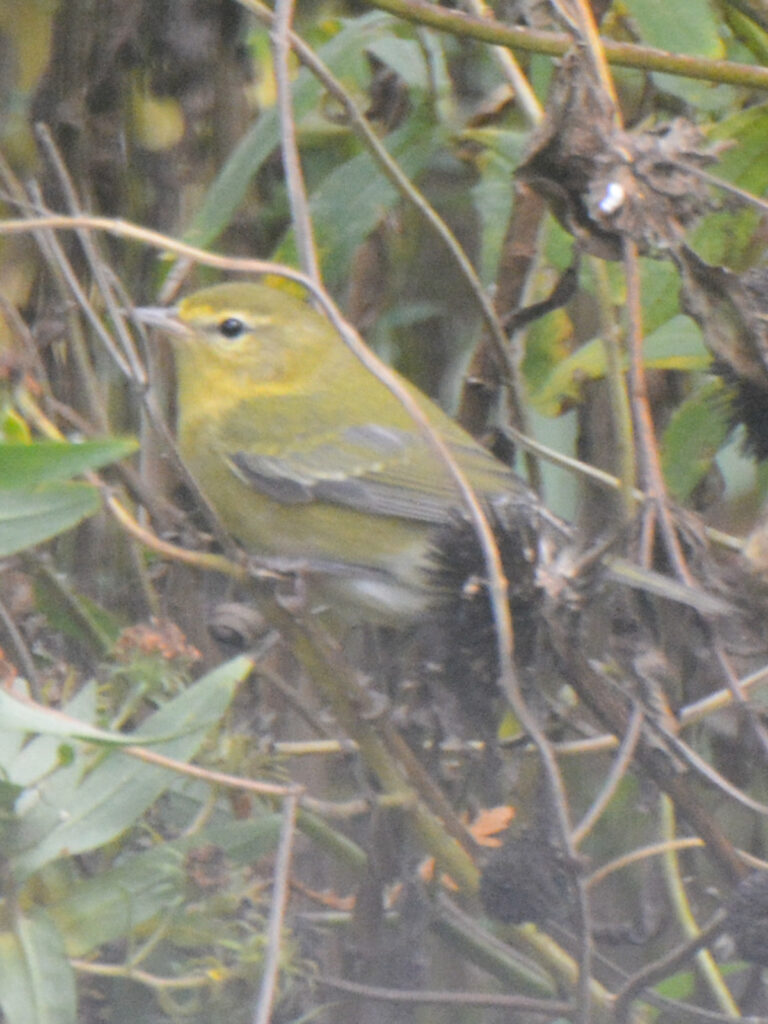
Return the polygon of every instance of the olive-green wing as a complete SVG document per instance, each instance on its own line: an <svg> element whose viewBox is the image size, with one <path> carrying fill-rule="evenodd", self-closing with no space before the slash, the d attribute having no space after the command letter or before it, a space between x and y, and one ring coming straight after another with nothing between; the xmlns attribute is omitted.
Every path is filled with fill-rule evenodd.
<svg viewBox="0 0 768 1024"><path fill-rule="evenodd" d="M364 424L347 428L332 438L326 437L299 450L295 449L274 456L238 450L227 455L228 465L244 483L274 500L288 505L321 502L349 507L373 515L389 516L436 524L446 522L462 503L457 490L438 456L418 434L376 424ZM510 470L468 437L448 440L451 451L481 497L502 494L523 487Z"/></svg>

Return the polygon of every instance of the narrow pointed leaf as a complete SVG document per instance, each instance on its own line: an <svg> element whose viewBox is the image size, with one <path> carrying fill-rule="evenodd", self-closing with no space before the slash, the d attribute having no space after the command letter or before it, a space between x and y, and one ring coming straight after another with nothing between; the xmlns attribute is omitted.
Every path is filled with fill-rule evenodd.
<svg viewBox="0 0 768 1024"><path fill-rule="evenodd" d="M95 470L107 464L121 459L136 449L136 440L126 438L78 443L43 441L27 444L0 443L0 489L32 488L42 483L65 480L89 470Z"/></svg>
<svg viewBox="0 0 768 1024"><path fill-rule="evenodd" d="M32 547L70 529L100 509L100 498L96 487L83 483L53 483L34 489L0 490L0 558Z"/></svg>
<svg viewBox="0 0 768 1024"><path fill-rule="evenodd" d="M70 856L99 847L117 838L137 821L150 805L180 777L168 768L139 761L114 749L91 771L68 799L57 801L59 823L38 842L15 857L12 865L18 878L25 878L48 862L62 856ZM175 736L154 747L158 752L180 761L189 761L204 743L208 729L218 721L226 709L237 686L251 672L252 662L246 657L238 657L214 670L155 713L135 735L135 741L140 744L150 738ZM44 783L38 787L41 799L46 800Z"/></svg>
<svg viewBox="0 0 768 1024"><path fill-rule="evenodd" d="M0 933L0 1004L6 1024L76 1024L76 1000L74 975L58 932L52 922L39 910L32 916L17 916L12 929Z"/></svg>

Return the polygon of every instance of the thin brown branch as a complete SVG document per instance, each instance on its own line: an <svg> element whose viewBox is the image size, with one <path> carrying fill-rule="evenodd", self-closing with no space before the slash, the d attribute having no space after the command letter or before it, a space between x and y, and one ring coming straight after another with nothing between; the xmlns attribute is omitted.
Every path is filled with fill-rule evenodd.
<svg viewBox="0 0 768 1024"><path fill-rule="evenodd" d="M629 392L635 424L643 488L649 492L653 503L652 514L659 521L667 553L677 576L690 587L694 582L685 560L670 512L648 395L643 355L642 307L637 245L633 241L624 237L624 267L627 292L627 302L629 362ZM646 544L650 556L650 540Z"/></svg>
<svg viewBox="0 0 768 1024"><path fill-rule="evenodd" d="M597 796L579 824L573 829L572 838L574 846L578 846L586 837L599 819L612 798L621 781L625 776L631 765L635 750L640 737L644 719L642 707L636 706L633 710L626 733L622 739L619 749L601 791Z"/></svg>
<svg viewBox="0 0 768 1024"><path fill-rule="evenodd" d="M111 338L93 309L92 305L80 287L74 274L68 275L68 281L85 316L126 376L141 384L146 384L146 376L131 336L115 297L107 262L101 255L90 231L83 230L76 233L86 255L93 276L126 358L112 346ZM60 152L46 125L38 124L35 129L37 139L56 175L69 213L76 217L83 214L75 188ZM48 209L42 206L39 212L48 213ZM125 365L126 359L130 369Z"/></svg>
<svg viewBox="0 0 768 1024"><path fill-rule="evenodd" d="M589 58L595 80L611 108L614 123L617 128L621 127L621 113L613 81L609 70L602 39L601 41L591 6L584 0L552 0L554 9L571 28L575 40L585 48Z"/></svg>
<svg viewBox="0 0 768 1024"><path fill-rule="evenodd" d="M761 751L764 759L768 759L768 732L760 718L749 704L740 681L732 666L730 658L721 640L719 638L715 645L715 653L725 676L727 685L732 695L734 704L743 720L754 736Z"/></svg>
<svg viewBox="0 0 768 1024"><path fill-rule="evenodd" d="M273 877L273 888L268 927L266 935L266 948L259 994L253 1017L254 1024L269 1024L276 991L279 970L283 925L289 890L290 867L295 831L297 807L297 796L294 792L283 801L283 818Z"/></svg>
<svg viewBox="0 0 768 1024"><path fill-rule="evenodd" d="M649 964L631 978L617 995L615 1007L616 1024L623 1024L627 1021L632 1002L647 988L661 981L683 966L699 951L711 943L723 929L725 921L725 913L721 911L716 913L707 925L693 938L683 944L666 956Z"/></svg>
<svg viewBox="0 0 768 1024"><path fill-rule="evenodd" d="M588 878L588 884L591 889L600 883L611 874L652 857L664 855L672 850L680 850L700 848L704 845L703 840L691 837L662 842L636 848L628 853L612 860L590 874Z"/></svg>
<svg viewBox="0 0 768 1024"><path fill-rule="evenodd" d="M387 11L406 20L448 32L462 38L469 38L521 51L561 57L573 47L573 40L566 34L515 27L475 18L468 15L420 0L367 0L372 6ZM648 72L663 72L682 77L764 90L768 90L768 69L753 65L674 54L656 48L620 42L601 37L601 44L607 60L612 65L635 68Z"/></svg>
<svg viewBox="0 0 768 1024"><path fill-rule="evenodd" d="M492 52L504 76L513 88L516 104L533 127L541 122L543 115L543 111L534 91L509 48L495 47ZM487 20L493 16L491 10L484 0L465 0L466 5L473 16Z"/></svg>
<svg viewBox="0 0 768 1024"><path fill-rule="evenodd" d="M321 976L316 980L323 986L358 996L364 999L405 1004L460 1006L484 1006L514 1009L530 1014L547 1016L566 1015L573 1012L573 1004L569 1002L541 999L523 996L486 993L390 989L362 984L328 976Z"/></svg>
<svg viewBox="0 0 768 1024"><path fill-rule="evenodd" d="M282 160L291 213L291 221L296 238L299 262L306 274L319 284L321 277L299 154L292 105L291 83L288 66L293 8L293 0L277 0L272 30L270 36L272 47L279 119Z"/></svg>
<svg viewBox="0 0 768 1024"><path fill-rule="evenodd" d="M179 774L196 778L209 783L251 792L255 794L288 798L293 798L302 792L302 787L294 784L287 786L253 780L197 766L168 757L150 749L139 745L129 745L118 749L135 759L162 767Z"/></svg>

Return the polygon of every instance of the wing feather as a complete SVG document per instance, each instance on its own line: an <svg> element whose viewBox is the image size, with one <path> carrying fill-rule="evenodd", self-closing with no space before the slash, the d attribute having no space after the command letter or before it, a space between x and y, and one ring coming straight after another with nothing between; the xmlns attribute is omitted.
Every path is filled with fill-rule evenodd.
<svg viewBox="0 0 768 1024"><path fill-rule="evenodd" d="M321 502L352 508L366 513L437 524L448 521L460 502L455 486L436 455L420 436L397 428L370 423L347 428L337 440L320 439L312 446L271 456L242 450L229 453L227 459L231 469L244 482L264 495L287 505ZM467 444L453 440L449 443L460 464L483 496L505 493L519 485L511 471L467 437Z"/></svg>

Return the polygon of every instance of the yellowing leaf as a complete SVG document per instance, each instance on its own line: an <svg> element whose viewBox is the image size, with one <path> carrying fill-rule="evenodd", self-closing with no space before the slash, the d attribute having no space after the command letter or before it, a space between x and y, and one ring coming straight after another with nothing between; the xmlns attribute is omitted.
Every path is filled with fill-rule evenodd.
<svg viewBox="0 0 768 1024"><path fill-rule="evenodd" d="M505 831L508 827L515 815L515 808L509 805L502 805L491 808L482 809L468 828L479 845L497 847L501 845L501 841L496 837L497 833Z"/></svg>
<svg viewBox="0 0 768 1024"><path fill-rule="evenodd" d="M183 112L178 101L170 97L157 97L137 91L133 99L134 132L136 142L145 149L154 152L164 151L171 148L180 142L184 135L186 127Z"/></svg>

